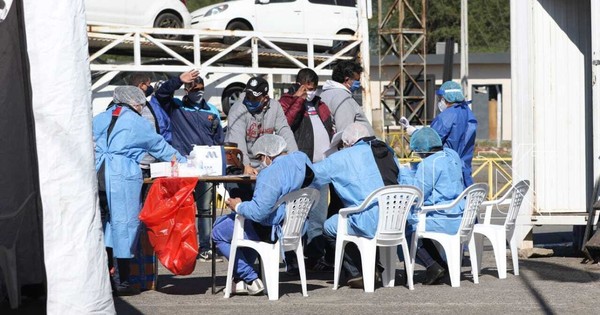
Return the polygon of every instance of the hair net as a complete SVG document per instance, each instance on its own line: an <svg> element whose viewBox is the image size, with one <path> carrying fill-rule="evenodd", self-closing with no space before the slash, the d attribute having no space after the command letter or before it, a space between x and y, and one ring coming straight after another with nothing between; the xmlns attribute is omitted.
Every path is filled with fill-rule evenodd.
<svg viewBox="0 0 600 315"><path fill-rule="evenodd" d="M133 106L138 105L142 105L146 103L146 98L143 91L139 88L135 86L121 86L114 89L113 102L118 104L123 103Z"/></svg>
<svg viewBox="0 0 600 315"><path fill-rule="evenodd" d="M437 94L443 96L445 100L451 103L462 102L465 98L460 84L452 81L445 81L439 89Z"/></svg>
<svg viewBox="0 0 600 315"><path fill-rule="evenodd" d="M286 150L287 144L284 138L280 136L272 134L264 134L256 140L253 146L253 150L256 156L260 154L271 157L277 156Z"/></svg>
<svg viewBox="0 0 600 315"><path fill-rule="evenodd" d="M410 141L410 148L414 151L420 153L431 152L432 149L436 147L442 147L442 143L440 138L436 131L429 127L425 127L416 130L412 135Z"/></svg>
<svg viewBox="0 0 600 315"><path fill-rule="evenodd" d="M370 135L368 129L361 123L356 123L356 122L347 126L344 130L342 135L342 139L343 143L347 146L351 146L355 144L358 140L362 138Z"/></svg>

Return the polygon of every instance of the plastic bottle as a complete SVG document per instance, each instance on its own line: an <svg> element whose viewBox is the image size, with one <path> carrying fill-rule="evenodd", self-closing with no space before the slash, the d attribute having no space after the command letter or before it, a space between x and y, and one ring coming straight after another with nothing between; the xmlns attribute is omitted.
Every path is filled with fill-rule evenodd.
<svg viewBox="0 0 600 315"><path fill-rule="evenodd" d="M176 155L173 155L172 159L171 160L171 176L174 177L179 177L179 163L178 163Z"/></svg>

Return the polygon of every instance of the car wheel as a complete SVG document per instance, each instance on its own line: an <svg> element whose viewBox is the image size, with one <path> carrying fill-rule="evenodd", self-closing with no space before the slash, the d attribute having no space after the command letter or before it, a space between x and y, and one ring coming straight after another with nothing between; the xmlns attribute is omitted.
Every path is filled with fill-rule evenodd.
<svg viewBox="0 0 600 315"><path fill-rule="evenodd" d="M176 15L172 13L161 13L156 19L154 23L154 28L172 28L179 29L183 28L183 21ZM177 40L181 39L181 35L171 35L165 34L163 35L156 35L155 37L157 38L173 40Z"/></svg>
<svg viewBox="0 0 600 315"><path fill-rule="evenodd" d="M347 46L350 42L348 41L343 41L335 40L337 41L333 41L333 44L330 50L331 54L335 54ZM345 55L356 57L360 46L356 46L346 53ZM347 30L343 30L338 33L338 35L354 35L354 32Z"/></svg>
<svg viewBox="0 0 600 315"><path fill-rule="evenodd" d="M228 115L229 111L235 102L237 102L240 98L241 92L242 94L246 85L239 83L235 83L225 88L222 94L221 101L222 109L225 114Z"/></svg>
<svg viewBox="0 0 600 315"><path fill-rule="evenodd" d="M238 30L247 31L251 30L251 27L245 23L240 21L234 21L229 24L226 29L229 30L233 30L231 31ZM227 36L223 38L223 43L229 45L230 45L238 41L241 37ZM248 46L251 44L249 43L245 43L244 46Z"/></svg>

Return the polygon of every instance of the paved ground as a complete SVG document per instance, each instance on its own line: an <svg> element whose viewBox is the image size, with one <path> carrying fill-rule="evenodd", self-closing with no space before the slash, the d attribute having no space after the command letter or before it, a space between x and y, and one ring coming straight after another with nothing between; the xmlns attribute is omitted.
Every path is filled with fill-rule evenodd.
<svg viewBox="0 0 600 315"><path fill-rule="evenodd" d="M281 274L280 301L268 301L267 297L234 296L224 300L222 292L215 295L210 294L210 264L198 262L194 274L187 276L173 276L161 266L158 290L144 292L138 296L115 298L116 308L119 314L232 314L237 313L254 314L394 314L407 312L420 314L597 314L599 305L600 279L600 265L580 264L581 258L570 256L570 227L560 230L538 229L534 235L536 242L554 248L556 255L551 257L520 259L520 276L514 276L510 262L508 279L498 280L491 250L484 253L483 269L479 284L473 284L468 265L462 268L461 288L451 288L447 278L445 284L430 286L418 284L424 277L424 270L418 266L415 275L415 291L409 291L405 286L402 263L398 263L395 288L376 288L375 293L367 294L361 290L342 287L336 291L332 290L332 275L308 273L308 297L302 297L299 280ZM0 307L0 314L44 314L44 300L33 302L26 300L19 312L12 312ZM225 282L226 262L217 263L217 284L223 286Z"/></svg>

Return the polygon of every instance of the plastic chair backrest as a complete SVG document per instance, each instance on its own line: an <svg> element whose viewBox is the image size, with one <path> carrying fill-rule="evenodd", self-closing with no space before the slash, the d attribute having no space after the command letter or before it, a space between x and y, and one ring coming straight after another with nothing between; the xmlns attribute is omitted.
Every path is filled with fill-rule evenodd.
<svg viewBox="0 0 600 315"><path fill-rule="evenodd" d="M361 208L366 208L371 202L371 200L378 199L379 215L377 230L375 237L378 243L382 244L393 245L400 244L405 237L405 230L407 217L413 207L420 208L423 202L423 197L422 193L418 188L411 186L397 185L381 187L375 191L362 203Z"/></svg>
<svg viewBox="0 0 600 315"><path fill-rule="evenodd" d="M319 198L320 194L318 190L311 188L306 188L291 192L279 199L273 209L277 209L281 204L285 203L286 209L285 218L282 227L282 245L291 245L300 241L302 234L303 226L309 212L315 203Z"/></svg>
<svg viewBox="0 0 600 315"><path fill-rule="evenodd" d="M522 203L525 195L527 194L530 184L529 180L522 180L515 185L511 190L512 192L512 196L510 205L509 209L504 225L509 228L514 226Z"/></svg>
<svg viewBox="0 0 600 315"><path fill-rule="evenodd" d="M472 234L474 225L478 210L481 204L485 199L487 194L488 188L487 184L479 183L478 184L474 184L465 189L457 199L460 200L466 198L465 206L463 212L463 216L458 232L460 233L461 241L469 240Z"/></svg>

